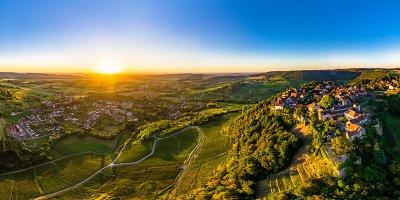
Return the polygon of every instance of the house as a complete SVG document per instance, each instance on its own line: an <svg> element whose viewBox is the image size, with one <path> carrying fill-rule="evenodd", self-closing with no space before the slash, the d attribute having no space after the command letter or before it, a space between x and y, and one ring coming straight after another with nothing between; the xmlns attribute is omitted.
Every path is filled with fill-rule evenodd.
<svg viewBox="0 0 400 200"><path fill-rule="evenodd" d="M351 141L352 141L356 138L361 137L365 134L365 128L364 128L357 124L353 123L349 121L346 123L345 130L346 128L345 136Z"/></svg>
<svg viewBox="0 0 400 200"><path fill-rule="evenodd" d="M285 104L291 107L293 107L297 105L297 100L295 98L291 97L290 97L285 100Z"/></svg>
<svg viewBox="0 0 400 200"><path fill-rule="evenodd" d="M355 118L359 117L360 114L353 110L354 109L349 109L348 111L344 113L344 115L348 120L357 119Z"/></svg>
<svg viewBox="0 0 400 200"><path fill-rule="evenodd" d="M298 94L297 92L291 92L290 95L291 98L297 98Z"/></svg>
<svg viewBox="0 0 400 200"><path fill-rule="evenodd" d="M331 116L330 110L325 110L320 108L319 107L318 112L319 119L323 121L328 119L332 117Z"/></svg>
<svg viewBox="0 0 400 200"><path fill-rule="evenodd" d="M356 118L349 121L355 124L363 125L364 124L368 123L370 120L370 115L368 114L360 114L359 117Z"/></svg>
<svg viewBox="0 0 400 200"><path fill-rule="evenodd" d="M273 105L275 110L279 110L283 109L285 104L283 100L282 102L282 99L278 99L278 100L272 103L272 105Z"/></svg>
<svg viewBox="0 0 400 200"><path fill-rule="evenodd" d="M344 113L345 112L351 108L352 108L352 105L350 104L347 104L343 105L337 105L332 108L333 111L336 112L340 112Z"/></svg>
<svg viewBox="0 0 400 200"><path fill-rule="evenodd" d="M358 112L362 111L361 110L361 106L358 104L353 104L353 108Z"/></svg>

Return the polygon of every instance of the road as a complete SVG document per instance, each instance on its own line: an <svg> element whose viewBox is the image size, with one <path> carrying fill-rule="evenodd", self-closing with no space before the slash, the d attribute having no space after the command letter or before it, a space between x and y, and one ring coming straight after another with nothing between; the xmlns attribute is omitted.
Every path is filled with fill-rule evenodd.
<svg viewBox="0 0 400 200"><path fill-rule="evenodd" d="M134 165L138 164L142 162L154 154L158 141L163 140L181 133L193 127L192 126L184 129L183 130L168 136L167 137L159 138L156 136L154 136L155 139L153 144L152 151L141 159L134 162L126 163L116 163L116 162L126 147L128 143L125 143L123 147L120 151L115 159L109 164L103 167L89 177L74 185L59 191L49 194L36 198L34 199L37 200L46 199L58 196L66 192L77 188L89 181L105 170L109 168L130 165ZM194 156L190 156L194 151L200 142L200 139L198 143L196 146L192 151L189 156L188 159ZM201 130L196 126L194 127L198 129L196 130ZM202 131L198 133L202 135Z"/></svg>

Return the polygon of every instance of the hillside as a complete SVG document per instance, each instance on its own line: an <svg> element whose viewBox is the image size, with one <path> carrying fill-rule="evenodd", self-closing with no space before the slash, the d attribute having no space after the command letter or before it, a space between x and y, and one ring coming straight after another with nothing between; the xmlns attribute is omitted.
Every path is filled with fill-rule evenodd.
<svg viewBox="0 0 400 200"><path fill-rule="evenodd" d="M101 77L79 75L73 76L74 84L70 85L67 76L50 75L48 80L45 74L21 75L24 79L2 80L5 98L0 100L4 117L0 119L1 156L0 183L6 189L0 195L4 199L45 198L76 199L173 199L177 198L190 199L319 198L333 196L337 199L387 196L391 198L396 198L397 178L399 174L397 154L399 149L399 103L400 83L396 72L384 70L344 70L339 72L326 71L271 72L260 75L200 75L196 74L156 75L125 75L111 80ZM346 134L349 127L359 127L358 131L365 130L365 136L355 139ZM349 108L353 110L350 114L362 116L368 119L356 120L345 115ZM379 136L375 127L381 127L384 136ZM338 162L344 154L348 158L346 162ZM344 166L352 175L343 175ZM333 76L336 81L317 81L321 79L331 80ZM358 78L350 79L357 74L361 74ZM347 128L347 121L354 123Z"/></svg>

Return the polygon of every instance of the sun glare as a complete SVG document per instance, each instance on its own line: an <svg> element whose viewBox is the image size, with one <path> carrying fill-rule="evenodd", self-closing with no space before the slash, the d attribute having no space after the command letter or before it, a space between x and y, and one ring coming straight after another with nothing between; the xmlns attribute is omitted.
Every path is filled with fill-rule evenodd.
<svg viewBox="0 0 400 200"><path fill-rule="evenodd" d="M102 74L114 74L122 72L122 68L121 65L113 62L114 63L106 63L99 65L95 68L95 72Z"/></svg>

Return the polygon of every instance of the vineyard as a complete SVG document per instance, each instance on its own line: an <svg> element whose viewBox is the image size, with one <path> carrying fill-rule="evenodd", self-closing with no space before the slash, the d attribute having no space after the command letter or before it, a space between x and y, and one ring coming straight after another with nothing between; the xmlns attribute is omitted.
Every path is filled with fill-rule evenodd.
<svg viewBox="0 0 400 200"><path fill-rule="evenodd" d="M327 157L327 154L320 155L316 155L311 152L308 146L310 142L310 135L308 127L303 124L299 124L294 127L292 131L297 137L302 138L305 142L304 146L298 151L289 168L285 170L275 174L270 175L266 179L262 180L257 183L258 193L258 197L266 196L269 194L291 190L302 185L304 183L311 179L325 177L334 177L338 176L338 166L331 159Z"/></svg>
<svg viewBox="0 0 400 200"><path fill-rule="evenodd" d="M127 164L121 166L110 168L106 168L99 173L95 174L103 167L109 165L113 160L112 155L90 154L86 154L78 155L62 159L27 170L6 175L0 176L0 186L7 190L1 190L0 195L0 199L20 199L35 198L48 194L52 194L63 190L67 188L72 188L57 196L57 199L77 199L88 198L125 196L134 198L160 196L168 189L181 169L181 165L187 158L192 149L197 143L198 133L195 128L190 128L172 136L158 139L158 143L144 143L140 149L137 143L128 144L126 151L121 153L117 164ZM156 144L153 154L142 161L135 164L130 165L130 162L137 160L149 153L145 150L151 149L151 144ZM96 175L83 184L78 187L73 187L94 174ZM128 158L133 160L129 162Z"/></svg>
<svg viewBox="0 0 400 200"><path fill-rule="evenodd" d="M195 157L193 161L187 170L184 178L181 183L177 189L177 194L181 195L186 193L192 189L206 183L207 177L211 176L214 169L220 164L226 160L227 151L230 147L229 139L228 135L223 135L223 127L231 120L237 116L233 114L224 116L217 120L206 125L200 127L205 135L204 143L197 157Z"/></svg>

